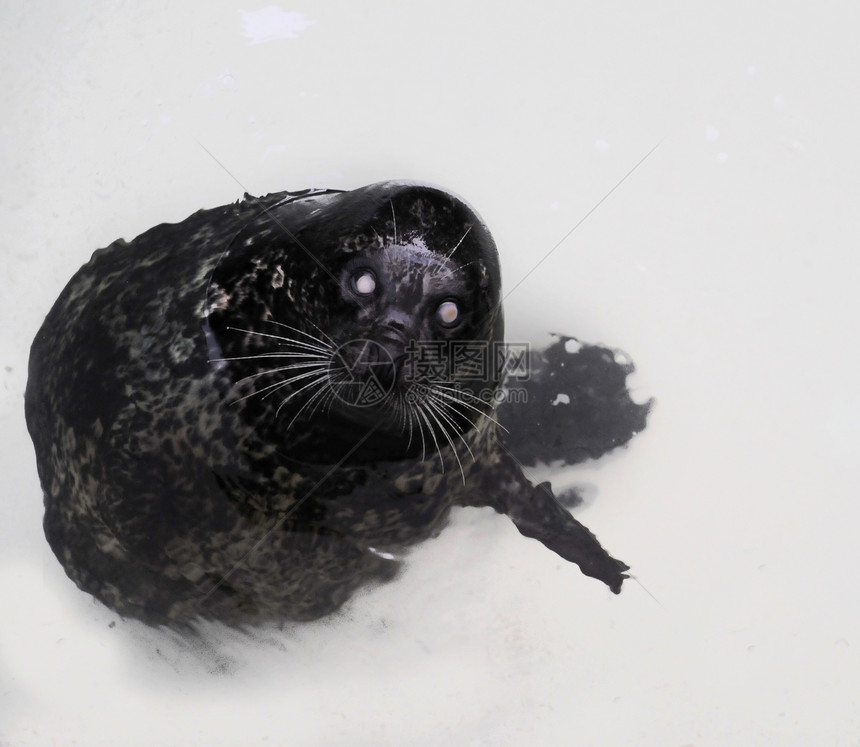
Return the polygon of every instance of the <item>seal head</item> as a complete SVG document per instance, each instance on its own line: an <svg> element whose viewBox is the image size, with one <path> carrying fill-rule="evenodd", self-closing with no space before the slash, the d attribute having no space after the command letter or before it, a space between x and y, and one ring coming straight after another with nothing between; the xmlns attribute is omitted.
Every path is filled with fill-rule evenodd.
<svg viewBox="0 0 860 747"><path fill-rule="evenodd" d="M267 210L237 235L213 275L209 291L209 324L216 346L213 360L227 362L239 397L258 400L250 411L255 423L268 422L273 443L288 444L292 457L332 464L347 455L350 462L403 459L425 453L432 445L457 439L492 409L492 396L500 384L503 360L490 358L503 338L499 263L495 244L485 225L467 204L448 192L424 185L388 181L349 192L285 201ZM375 425L374 435L355 450L354 426ZM454 366L455 358L470 358L472 366ZM318 411L325 410L328 426L323 428Z"/></svg>

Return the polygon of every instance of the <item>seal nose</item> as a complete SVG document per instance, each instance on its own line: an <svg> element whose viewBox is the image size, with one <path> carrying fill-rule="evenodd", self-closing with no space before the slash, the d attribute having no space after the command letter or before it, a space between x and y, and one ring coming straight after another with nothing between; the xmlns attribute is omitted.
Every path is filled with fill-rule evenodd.
<svg viewBox="0 0 860 747"><path fill-rule="evenodd" d="M417 337L417 331L415 328L415 312L395 308L389 309L380 323L380 337L385 340L405 348L409 341Z"/></svg>

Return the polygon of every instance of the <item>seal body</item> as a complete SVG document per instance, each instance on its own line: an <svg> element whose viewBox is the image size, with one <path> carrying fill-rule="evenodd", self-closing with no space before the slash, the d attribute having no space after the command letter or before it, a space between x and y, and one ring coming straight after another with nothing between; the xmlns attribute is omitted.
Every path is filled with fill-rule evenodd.
<svg viewBox="0 0 860 747"><path fill-rule="evenodd" d="M590 533L555 500L547 484L533 485L500 437L492 406L504 373L501 283L496 246L484 223L464 201L438 188L408 182L386 182L347 192L324 190L274 194L196 213L181 223L154 227L129 243L120 240L96 252L62 292L33 343L25 408L44 493L46 538L74 583L120 613L154 624L185 624L201 617L235 624L273 619L312 619L336 610L363 582L390 579L398 569L397 552L439 531L454 505L490 506L510 516L522 533L539 540L618 592L627 566L609 556ZM455 350L471 365L452 368Z"/></svg>

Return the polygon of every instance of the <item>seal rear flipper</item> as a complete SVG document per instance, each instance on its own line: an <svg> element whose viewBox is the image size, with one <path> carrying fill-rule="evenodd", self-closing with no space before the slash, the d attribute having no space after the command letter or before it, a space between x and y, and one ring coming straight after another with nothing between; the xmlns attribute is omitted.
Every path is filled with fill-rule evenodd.
<svg viewBox="0 0 860 747"><path fill-rule="evenodd" d="M513 378L508 381L508 390L518 392L501 403L497 410L497 418L507 432L502 440L521 463L531 465L541 462L548 464L558 460L570 465L597 458L617 447L625 444L646 427L646 421L654 400L639 404L631 399L626 380L635 367L622 352L596 345L582 344L572 337L558 336L556 341L542 351L531 351L528 358L528 378L523 380Z"/></svg>

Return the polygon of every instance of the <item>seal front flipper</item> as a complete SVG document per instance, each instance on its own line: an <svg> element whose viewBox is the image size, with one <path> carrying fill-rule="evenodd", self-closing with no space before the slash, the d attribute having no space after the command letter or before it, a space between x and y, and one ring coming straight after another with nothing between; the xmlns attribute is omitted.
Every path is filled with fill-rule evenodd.
<svg viewBox="0 0 860 747"><path fill-rule="evenodd" d="M537 539L560 556L578 565L584 574L602 581L615 593L619 594L624 579L628 577L624 572L630 568L626 564L612 557L600 544L594 534L574 518L556 499L547 481L536 486L529 486L508 497L506 512L522 535Z"/></svg>
<svg viewBox="0 0 860 747"><path fill-rule="evenodd" d="M533 486L521 475L509 474L492 497L471 495L467 505L487 505L509 516L522 535L536 539L563 558L578 565L584 574L602 581L616 594L620 593L629 566L611 556L601 545L593 533L573 517L565 507L560 504L554 495L548 482Z"/></svg>

